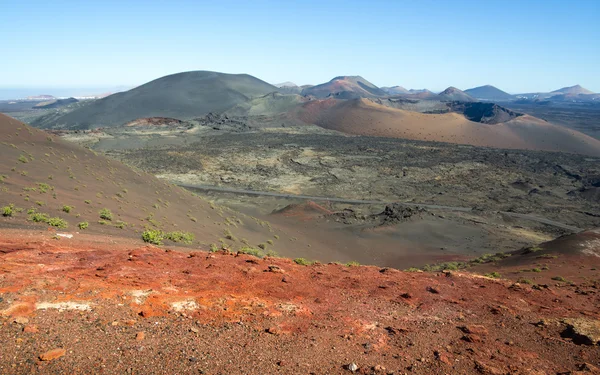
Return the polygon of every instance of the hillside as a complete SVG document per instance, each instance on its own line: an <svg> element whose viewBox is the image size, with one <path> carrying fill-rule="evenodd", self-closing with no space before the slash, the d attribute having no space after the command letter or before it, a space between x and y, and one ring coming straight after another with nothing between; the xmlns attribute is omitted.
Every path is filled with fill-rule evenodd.
<svg viewBox="0 0 600 375"><path fill-rule="evenodd" d="M438 100L445 101L471 102L476 100L472 97L464 92L454 87L449 87L438 95Z"/></svg>
<svg viewBox="0 0 600 375"><path fill-rule="evenodd" d="M507 268L503 263L522 256L489 255L472 262L487 267L486 276L457 269L457 262L432 268L436 272L403 272L396 269L336 264L310 264L277 258L259 258L222 252L213 253L168 251L151 246L137 246L120 240L85 234L69 240L50 241L49 233L0 229L0 292L3 298L0 302L0 341L19 345L5 345L2 354L11 360L1 363L6 373L72 373L74 368L83 373L97 373L100 367L111 373L156 374L172 373L239 374L511 374L596 374L600 358L598 330L600 305L597 298L599 257L583 253L569 257L532 248L528 256L538 272L520 269L519 281L503 278ZM565 245L575 250L586 241L599 241L597 236L586 236ZM597 242L584 248L598 253Z"/></svg>
<svg viewBox="0 0 600 375"><path fill-rule="evenodd" d="M513 99L513 95L507 93L491 85L486 85L465 90L464 93L476 99L482 100L493 101L507 101Z"/></svg>
<svg viewBox="0 0 600 375"><path fill-rule="evenodd" d="M72 98L63 99L59 99L48 101L42 102L35 105L34 108L40 109L44 109L57 108L69 105L70 104L79 102L80 101L76 99L71 97Z"/></svg>
<svg viewBox="0 0 600 375"><path fill-rule="evenodd" d="M4 216L0 216L0 228L26 228L33 231L50 228L69 233L87 233L125 237L132 239L135 243L142 244L142 232L149 229L167 232L183 232L193 234L193 239L178 238L178 243L166 239L162 242L183 246L187 241L196 248L208 250L212 244L229 247L234 251L247 246L254 247L271 240L275 234L267 224L225 208L219 207L201 199L187 191L159 180L151 175L134 170L122 164L23 124L0 113L0 141L2 145L2 157L0 161L0 207ZM288 236L278 233L282 239Z"/></svg>
<svg viewBox="0 0 600 375"><path fill-rule="evenodd" d="M340 76L334 78L329 82L303 89L302 91L302 95L311 95L320 98L325 98L331 96L340 99L344 99L364 97L372 97L385 96L387 93L360 76Z"/></svg>
<svg viewBox="0 0 600 375"><path fill-rule="evenodd" d="M251 98L279 90L276 87L249 75L243 74L229 74L205 71L193 71L170 75L152 81L128 91L111 95L78 109L57 118L42 119L32 122L33 126L44 128L55 128L86 129L100 127L118 126L138 118L151 117L165 117L181 119L186 119L204 115L210 112L222 112Z"/></svg>
<svg viewBox="0 0 600 375"><path fill-rule="evenodd" d="M367 100L360 99L348 101L330 101L326 103L310 102L305 105L302 115L305 122L314 123L325 128L351 134L400 138L416 140L434 141L501 148L559 151L589 155L600 156L600 141L578 132L548 123L542 120L526 115L514 118L509 121L491 125L470 121L464 115L456 113L426 114L386 107Z"/></svg>
<svg viewBox="0 0 600 375"><path fill-rule="evenodd" d="M406 94L410 94L410 91L405 88L401 86L394 86L390 87L382 87L381 90L382 90L388 94L393 96L394 95Z"/></svg>
<svg viewBox="0 0 600 375"><path fill-rule="evenodd" d="M551 92L550 94L554 95L554 94L558 95L562 94L569 95L588 95L595 94L595 93L579 85L575 85L575 86L568 87L564 87L560 89Z"/></svg>

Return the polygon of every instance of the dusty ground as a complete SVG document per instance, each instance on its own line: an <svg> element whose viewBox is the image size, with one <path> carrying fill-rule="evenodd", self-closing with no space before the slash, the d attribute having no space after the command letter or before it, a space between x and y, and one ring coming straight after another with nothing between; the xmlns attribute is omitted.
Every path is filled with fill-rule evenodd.
<svg viewBox="0 0 600 375"><path fill-rule="evenodd" d="M289 260L273 258L260 259L245 255L197 252L192 254L138 245L116 238L85 235L53 241L47 232L4 230L0 231L0 339L3 344L0 353L0 372L9 374L52 373L90 373L319 374L349 373L346 366L355 363L359 373L428 374L575 374L577 369L600 365L600 347L586 344L583 337L573 335L568 328L573 321L599 325L598 272L589 270L600 262L600 258L580 251L600 252L597 244L579 248L579 243L600 238L592 233L562 245L572 250L561 253L565 276L572 272L585 278L572 283L557 282L540 287L502 279L491 279L464 272L436 273L410 273L375 267L351 267L333 264L298 265ZM52 354L60 358L42 361L39 356L57 348Z"/></svg>

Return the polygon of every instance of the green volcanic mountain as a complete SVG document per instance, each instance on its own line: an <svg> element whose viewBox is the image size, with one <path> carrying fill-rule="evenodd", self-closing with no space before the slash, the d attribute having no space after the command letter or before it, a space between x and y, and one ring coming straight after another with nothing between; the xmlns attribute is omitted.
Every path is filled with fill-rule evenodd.
<svg viewBox="0 0 600 375"><path fill-rule="evenodd" d="M59 128L82 129L101 127L118 126L138 118L147 117L167 117L181 119L191 118L204 115L210 112L222 112L252 98L264 95L278 90L276 87L247 74L229 74L206 71L194 71L170 75L152 81L128 91L111 95L59 117L43 117L33 122L32 126L47 128Z"/></svg>

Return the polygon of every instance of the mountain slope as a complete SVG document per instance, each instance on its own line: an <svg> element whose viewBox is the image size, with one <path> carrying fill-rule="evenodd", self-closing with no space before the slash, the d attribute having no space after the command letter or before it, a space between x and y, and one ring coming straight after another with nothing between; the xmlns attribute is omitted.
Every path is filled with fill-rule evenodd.
<svg viewBox="0 0 600 375"><path fill-rule="evenodd" d="M45 128L60 128L83 129L114 126L120 125L141 117L167 117L181 119L191 118L204 115L210 112L222 112L253 97L264 95L270 92L278 91L276 87L249 75L243 74L229 74L205 71L192 71L166 76L147 83L126 92L118 93L96 101L84 107L49 121L34 121L32 125Z"/></svg>
<svg viewBox="0 0 600 375"><path fill-rule="evenodd" d="M326 128L351 134L400 138L474 145L501 148L559 151L600 156L600 141L578 132L551 124L531 116L525 115L514 118L509 121L491 125L469 121L464 115L456 113L427 114L386 107L364 99L346 101L331 101L321 104L315 101L304 104L303 120Z"/></svg>
<svg viewBox="0 0 600 375"><path fill-rule="evenodd" d="M449 87L438 95L438 99L442 101L450 101L469 102L476 101L474 98L462 91L454 87Z"/></svg>
<svg viewBox="0 0 600 375"><path fill-rule="evenodd" d="M405 88L401 86L394 86L390 87L383 87L380 89L384 91L388 94L391 95L410 94L410 91Z"/></svg>
<svg viewBox="0 0 600 375"><path fill-rule="evenodd" d="M564 87L560 89L551 92L550 94L553 94L578 95L582 94L587 95L593 94L595 93L579 85L575 85L575 86L568 87Z"/></svg>
<svg viewBox="0 0 600 375"><path fill-rule="evenodd" d="M247 238L252 247L274 237L269 229L247 217L234 211L212 205L186 190L164 182L147 173L135 171L121 163L96 154L91 151L49 135L43 131L32 128L0 113L0 139L2 150L0 162L0 208L13 206L12 214L0 217L0 227L36 229L44 230L53 225L32 221L30 210L63 220L66 227L62 229L71 233L80 232L131 238L142 244L141 234L147 228L166 232L179 231L188 232L194 235L193 245L207 251L211 243L220 244L220 240L228 237ZM245 245L235 241L224 240L234 251ZM100 213L104 208L112 212L112 218L102 217ZM78 229L78 224L84 222L89 223L86 229Z"/></svg>
<svg viewBox="0 0 600 375"><path fill-rule="evenodd" d="M334 78L329 82L307 88L302 91L302 95L311 95L320 98L325 98L329 96L333 96L337 98L344 99L363 97L372 97L385 96L386 92L376 86L360 76L339 76Z"/></svg>
<svg viewBox="0 0 600 375"><path fill-rule="evenodd" d="M474 98L482 100L495 101L505 101L513 99L513 96L491 85L486 85L465 90L464 93Z"/></svg>

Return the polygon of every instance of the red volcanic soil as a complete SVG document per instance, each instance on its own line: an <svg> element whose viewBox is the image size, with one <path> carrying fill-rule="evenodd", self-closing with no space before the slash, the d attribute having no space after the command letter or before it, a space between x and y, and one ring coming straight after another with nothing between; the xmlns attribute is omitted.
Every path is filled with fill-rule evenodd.
<svg viewBox="0 0 600 375"><path fill-rule="evenodd" d="M314 101L307 103L297 116L303 121L315 124L325 128L355 135L376 136L451 143L500 148L558 151L600 156L600 141L578 132L552 124L528 115L520 116L509 121L492 125L469 121L466 117L457 113L427 114L386 107L364 99L341 101L328 101L321 103Z"/></svg>
<svg viewBox="0 0 600 375"><path fill-rule="evenodd" d="M600 347L569 331L569 324L599 324L600 314L597 273L585 282L537 287L502 279L492 279L464 272L412 273L374 267L351 267L335 264L301 266L288 259L255 257L228 253L182 252L141 245L115 237L77 234L72 238L55 240L45 231L1 230L0 235L0 373L117 373L148 374L179 373L227 374L328 374L349 373L345 366L356 363L357 373L368 374L575 374L579 368L593 369L600 361ZM589 256L588 267L600 263L596 256Z"/></svg>

